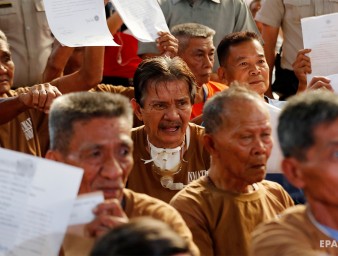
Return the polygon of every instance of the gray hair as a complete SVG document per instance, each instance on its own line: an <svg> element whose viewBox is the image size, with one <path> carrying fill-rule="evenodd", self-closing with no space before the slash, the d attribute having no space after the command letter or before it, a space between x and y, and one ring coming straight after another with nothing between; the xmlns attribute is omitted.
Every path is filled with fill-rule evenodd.
<svg viewBox="0 0 338 256"><path fill-rule="evenodd" d="M231 104L239 104L244 101L251 102L255 102L258 104L264 104L261 97L255 92L246 88L244 84L236 82L233 82L229 89L221 91L208 100L204 106L203 111L203 122L205 129L206 134L212 134L217 132L222 126L226 124L226 121L230 119L233 114L231 110Z"/></svg>
<svg viewBox="0 0 338 256"><path fill-rule="evenodd" d="M307 92L290 98L284 108L279 118L278 135L282 151L285 157L294 157L303 162L306 158L306 150L310 148L315 142L314 130L320 125L331 123L338 119L338 96L329 92L324 92L320 90L320 91Z"/></svg>
<svg viewBox="0 0 338 256"><path fill-rule="evenodd" d="M179 24L172 27L171 30L172 35L173 35L177 38L179 42L179 46L178 53L179 54L184 51L185 51L188 45L189 39L194 38L209 38L213 39L215 32L216 31L204 25L196 23L182 23L184 24Z"/></svg>
<svg viewBox="0 0 338 256"><path fill-rule="evenodd" d="M6 36L4 32L0 29L0 40L4 41L9 48L9 44Z"/></svg>
<svg viewBox="0 0 338 256"><path fill-rule="evenodd" d="M75 131L73 129L74 123L81 121L88 121L95 118L106 117L104 118L124 117L129 121L132 127L133 117L133 112L129 100L124 96L117 94L112 94L104 92L77 92L64 95L58 98L52 103L49 115L49 123L50 145L50 149L60 151L63 155L67 155L69 150L68 145Z"/></svg>

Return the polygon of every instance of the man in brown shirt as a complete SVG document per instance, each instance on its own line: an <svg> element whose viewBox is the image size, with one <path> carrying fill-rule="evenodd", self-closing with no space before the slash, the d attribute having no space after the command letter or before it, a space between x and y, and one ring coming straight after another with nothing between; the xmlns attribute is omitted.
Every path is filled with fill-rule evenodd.
<svg viewBox="0 0 338 256"><path fill-rule="evenodd" d="M200 249L202 255L247 255L250 241L250 234L254 228L263 221L274 217L288 207L293 205L293 201L287 193L279 184L264 180L266 172L266 163L272 149L271 128L268 110L258 94L241 87L233 85L227 91L223 91L217 94L207 102L204 108L204 123L206 131L204 138L204 145L211 156L211 165L207 176L190 183L171 200L170 204L180 212L193 234L194 241Z"/></svg>
<svg viewBox="0 0 338 256"><path fill-rule="evenodd" d="M301 205L288 209L278 218L261 225L254 230L251 250L253 255L338 255L338 177L337 173L338 163L337 159L338 145L338 96L328 92L319 91L301 94L289 99L287 104L281 114L278 127L278 134L284 157L282 164L284 174L291 184L304 190L307 201L307 206Z"/></svg>
<svg viewBox="0 0 338 256"><path fill-rule="evenodd" d="M103 191L105 202L98 205L94 211L96 218L85 226L73 226L68 229L63 248L65 255L88 255L96 239L107 232L111 227L127 222L129 218L141 216L150 216L165 222L171 226L180 236L187 240L194 255L199 255L198 250L192 241L191 233L179 213L172 207L157 199L125 189L125 185L133 166L133 142L131 138L132 118L132 110L127 98L123 96L105 93L82 92L64 95L55 100L52 105L49 117L49 123L51 147L47 153L46 158L83 168L84 174L79 190L79 194L97 191Z"/></svg>

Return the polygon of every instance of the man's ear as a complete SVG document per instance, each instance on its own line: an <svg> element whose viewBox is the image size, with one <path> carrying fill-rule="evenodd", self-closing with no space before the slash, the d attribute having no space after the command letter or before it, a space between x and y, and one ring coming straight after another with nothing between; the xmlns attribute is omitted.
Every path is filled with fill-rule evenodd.
<svg viewBox="0 0 338 256"><path fill-rule="evenodd" d="M204 146L208 152L209 152L210 156L214 156L218 153L216 147L215 149L215 144L214 140L212 136L208 134L204 134L203 138L203 142Z"/></svg>
<svg viewBox="0 0 338 256"><path fill-rule="evenodd" d="M58 151L54 150L48 150L45 156L46 159L52 160L60 162L62 162L61 154Z"/></svg>
<svg viewBox="0 0 338 256"><path fill-rule="evenodd" d="M225 68L223 67L219 67L217 71L218 76L220 81L225 84L229 86L228 84Z"/></svg>
<svg viewBox="0 0 338 256"><path fill-rule="evenodd" d="M135 114L140 121L143 121L141 110L141 106L137 103L135 98L132 98L131 101L130 101Z"/></svg>
<svg viewBox="0 0 338 256"><path fill-rule="evenodd" d="M292 157L287 157L289 158L284 158L282 162L282 169L284 174L287 179L293 186L298 188L303 189L305 184L304 183L303 177L303 173L300 167L301 167L301 162L298 160Z"/></svg>

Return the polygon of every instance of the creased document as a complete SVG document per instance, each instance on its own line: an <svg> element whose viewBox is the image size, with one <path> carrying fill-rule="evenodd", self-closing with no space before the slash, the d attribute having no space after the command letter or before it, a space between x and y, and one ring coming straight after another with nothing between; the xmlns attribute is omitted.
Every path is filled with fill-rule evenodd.
<svg viewBox="0 0 338 256"><path fill-rule="evenodd" d="M78 196L74 204L73 208L69 222L69 225L74 225L85 224L91 222L95 217L93 210L97 205L103 202L104 202L104 197L102 191L98 192L95 192L83 194Z"/></svg>
<svg viewBox="0 0 338 256"><path fill-rule="evenodd" d="M311 61L312 73L308 75L307 82L309 83L314 76L326 76L338 73L338 13L331 14L313 17L305 18L301 19L302 31L303 36L304 48L308 48L313 50L309 54Z"/></svg>
<svg viewBox="0 0 338 256"><path fill-rule="evenodd" d="M278 139L277 129L278 125L278 120L280 113L281 110L277 108L270 104L266 104L270 114L270 122L272 130L273 146L270 156L267 163L267 173L282 173L281 166L281 164L283 157L282 153Z"/></svg>
<svg viewBox="0 0 338 256"><path fill-rule="evenodd" d="M2 149L0 147L0 255L21 256L33 256L58 255L61 244L64 236L75 199L77 195L83 172L82 169L13 151Z"/></svg>
<svg viewBox="0 0 338 256"><path fill-rule="evenodd" d="M106 22L105 9L103 0L44 0L45 7L48 23L54 35L62 44L70 47L85 46L117 46L113 39Z"/></svg>
<svg viewBox="0 0 338 256"><path fill-rule="evenodd" d="M139 40L143 42L154 42L158 36L157 32L161 31L165 32L169 32L169 29L166 23L163 13L158 4L157 0L111 0L111 1L126 25L131 31L134 36Z"/></svg>

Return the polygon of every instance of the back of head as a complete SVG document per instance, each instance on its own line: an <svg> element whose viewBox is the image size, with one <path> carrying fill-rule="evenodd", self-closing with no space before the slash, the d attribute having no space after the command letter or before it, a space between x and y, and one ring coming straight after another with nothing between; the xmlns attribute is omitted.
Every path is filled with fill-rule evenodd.
<svg viewBox="0 0 338 256"><path fill-rule="evenodd" d="M222 40L217 47L217 53L220 64L220 65L224 67L226 65L226 61L229 55L230 47L239 45L240 43L256 40L260 41L259 40L259 38L257 34L253 32L247 31L240 31L242 32L237 32L231 33L225 36Z"/></svg>
<svg viewBox="0 0 338 256"><path fill-rule="evenodd" d="M216 132L232 117L230 116L237 113L232 113L231 106L234 104L238 105L242 102L252 102L258 104L264 104L261 97L255 92L246 88L245 85L237 82L231 84L230 89L219 92L206 102L203 109L203 122L205 129L206 134L212 134Z"/></svg>
<svg viewBox="0 0 338 256"><path fill-rule="evenodd" d="M138 67L134 75L134 80L133 80L135 92L135 98L137 103L143 108L143 102L147 95L147 90L150 85L156 85L160 83L165 83L174 81L178 80L185 81L189 87L190 97L191 101L193 104L196 90L196 84L194 76L185 62L181 58L177 57L172 58L166 57L155 57L143 60Z"/></svg>
<svg viewBox="0 0 338 256"><path fill-rule="evenodd" d="M69 93L58 98L52 103L49 115L50 149L59 151L64 154L68 154L68 144L73 134L73 126L75 122L82 121L88 121L94 118L98 118L102 117L107 118L123 117L130 121L132 126L133 115L130 103L128 99L122 95L100 92L96 93L92 92L77 92L75 93Z"/></svg>
<svg viewBox="0 0 338 256"><path fill-rule="evenodd" d="M93 256L100 256L104 255L109 256L129 255L166 256L182 253L187 253L187 255L191 255L186 241L177 234L166 224L158 220L153 219L149 217L142 217L133 219L128 223L117 227L113 229L106 235L102 239L97 242L90 255Z"/></svg>
<svg viewBox="0 0 338 256"><path fill-rule="evenodd" d="M314 144L314 132L315 128L322 124L329 124L338 119L338 96L330 92L318 91L312 91L291 97L288 101L279 118L278 131L278 136L283 153L285 157L294 157L300 160L305 160L306 150Z"/></svg>
<svg viewBox="0 0 338 256"><path fill-rule="evenodd" d="M209 38L209 36L212 40L215 34L215 30L212 29L204 25L197 23L184 23L173 26L171 29L171 33L178 39L179 43L178 53L180 56L180 53L184 51L188 45L189 39L194 38Z"/></svg>

